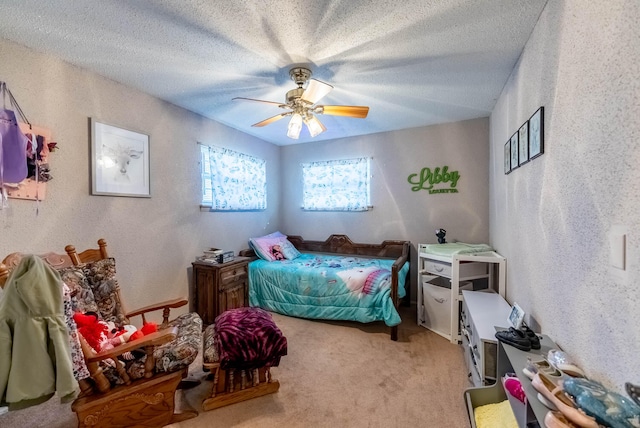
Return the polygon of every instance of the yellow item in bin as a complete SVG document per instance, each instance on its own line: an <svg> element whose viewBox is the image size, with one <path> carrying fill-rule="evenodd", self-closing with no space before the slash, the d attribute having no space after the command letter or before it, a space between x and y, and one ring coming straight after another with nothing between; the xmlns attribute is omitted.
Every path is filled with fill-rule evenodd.
<svg viewBox="0 0 640 428"><path fill-rule="evenodd" d="M475 420L477 428L518 428L518 424L514 415L508 399L502 402L489 404L477 407L474 411Z"/></svg>

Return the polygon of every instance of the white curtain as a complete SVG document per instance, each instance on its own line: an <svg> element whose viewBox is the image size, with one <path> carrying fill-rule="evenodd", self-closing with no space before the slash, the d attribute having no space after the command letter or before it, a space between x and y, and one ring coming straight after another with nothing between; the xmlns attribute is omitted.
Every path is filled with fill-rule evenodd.
<svg viewBox="0 0 640 428"><path fill-rule="evenodd" d="M360 158L356 159L315 162L302 164L303 178L303 209L308 210L353 211L367 211L370 207L370 158Z"/></svg>
<svg viewBox="0 0 640 428"><path fill-rule="evenodd" d="M202 205L211 206L211 210L222 211L255 210L266 210L266 161L228 149L201 145L202 165Z"/></svg>

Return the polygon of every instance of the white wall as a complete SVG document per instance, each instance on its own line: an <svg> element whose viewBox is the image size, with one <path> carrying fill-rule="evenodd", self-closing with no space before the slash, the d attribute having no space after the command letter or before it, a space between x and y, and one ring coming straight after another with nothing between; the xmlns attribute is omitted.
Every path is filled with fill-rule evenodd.
<svg viewBox="0 0 640 428"><path fill-rule="evenodd" d="M640 382L637 366L640 353L640 325L638 321L640 268L639 258L640 200L640 101L640 3L636 1L587 2L550 0L539 21L491 116L491 242L508 260L507 299L522 306L532 319L583 367L591 377L622 392L625 381ZM541 105L545 107L545 154L508 175L503 174L503 146L510 136ZM627 229L627 270L623 272L610 266L609 238L613 228L620 225Z"/></svg>
<svg viewBox="0 0 640 428"><path fill-rule="evenodd" d="M447 229L447 239L473 243L487 243L489 238L488 207L488 118L453 123L300 145L281 146L282 187L281 206L283 232L294 235L301 235L307 239L324 240L332 233L347 234L356 242L378 243L386 239L411 240L413 248L412 260L416 260L416 247L418 243L436 243L435 229L442 228ZM367 212L311 212L302 210L302 182L301 163L316 161L365 157L372 157L372 191L371 198L374 209ZM407 178L425 167L433 169L448 165L450 171L458 171L461 177L457 185L458 194L430 194L425 190L413 192ZM412 300L416 299L415 278L412 272Z"/></svg>
<svg viewBox="0 0 640 428"><path fill-rule="evenodd" d="M31 123L51 129L60 149L49 156L54 179L48 183L46 200L40 203L38 216L35 202L10 199L8 209L0 211L0 259L10 252L64 251L65 244L74 244L79 250L96 246L98 238L106 238L111 255L117 258L118 277L129 310L165 299L188 295L188 271L194 258L206 248L213 246L237 251L246 247L248 238L277 227L280 183L279 151L277 147L127 87L12 43L0 40L0 80L6 81ZM151 199L90 195L89 117L95 117L107 123L146 133L150 136ZM199 150L197 142L223 146L267 160L268 208L263 212L219 213L201 212L199 208L200 197Z"/></svg>

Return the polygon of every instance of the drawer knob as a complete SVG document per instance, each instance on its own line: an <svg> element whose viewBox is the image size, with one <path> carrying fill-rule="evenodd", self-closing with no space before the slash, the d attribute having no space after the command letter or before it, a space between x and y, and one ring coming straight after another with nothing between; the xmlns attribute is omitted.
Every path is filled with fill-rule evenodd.
<svg viewBox="0 0 640 428"><path fill-rule="evenodd" d="M438 266L436 266L435 269L437 272L442 272L444 269L444 267Z"/></svg>
<svg viewBox="0 0 640 428"><path fill-rule="evenodd" d="M439 303L442 303L446 300L443 298L434 298L435 301Z"/></svg>

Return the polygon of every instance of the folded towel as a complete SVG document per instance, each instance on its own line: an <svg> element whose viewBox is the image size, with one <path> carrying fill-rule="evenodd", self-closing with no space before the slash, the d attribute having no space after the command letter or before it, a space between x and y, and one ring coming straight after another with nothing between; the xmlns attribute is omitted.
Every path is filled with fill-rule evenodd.
<svg viewBox="0 0 640 428"><path fill-rule="evenodd" d="M459 243L431 244L422 246L424 251L430 254L444 256L451 256L455 254L470 254L482 252L493 251L492 247L486 244L470 244L457 242Z"/></svg>
<svg viewBox="0 0 640 428"><path fill-rule="evenodd" d="M510 404L508 400L502 401L503 402L489 404L477 407L474 411L475 420L477 428L518 428L518 424L514 415Z"/></svg>

